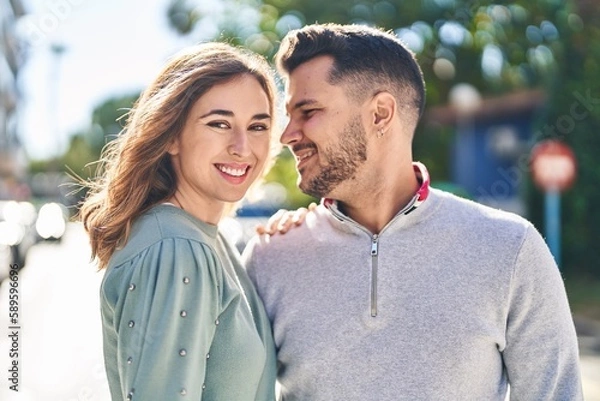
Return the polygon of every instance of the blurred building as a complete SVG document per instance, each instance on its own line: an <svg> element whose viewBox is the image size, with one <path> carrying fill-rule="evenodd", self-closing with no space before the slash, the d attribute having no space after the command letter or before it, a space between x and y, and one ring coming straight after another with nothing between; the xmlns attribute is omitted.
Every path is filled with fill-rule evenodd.
<svg viewBox="0 0 600 401"><path fill-rule="evenodd" d="M456 133L451 151L451 160L449 167L452 182L463 190L468 197L481 203L527 216L523 195L524 186L530 174L529 161L529 151L537 139L533 127L537 114L546 102L546 94L540 90L526 90L492 98L477 99L466 92L460 93L462 99L473 97L466 108L458 102L430 109L425 118L425 123L456 127Z"/></svg>
<svg viewBox="0 0 600 401"><path fill-rule="evenodd" d="M21 0L0 0L0 199L25 198L27 193L26 186L22 183L25 181L26 161L24 151L17 134L17 112L19 105L19 92L17 81L19 70L23 63L23 50L17 35L16 25L19 18L25 14L25 10Z"/></svg>

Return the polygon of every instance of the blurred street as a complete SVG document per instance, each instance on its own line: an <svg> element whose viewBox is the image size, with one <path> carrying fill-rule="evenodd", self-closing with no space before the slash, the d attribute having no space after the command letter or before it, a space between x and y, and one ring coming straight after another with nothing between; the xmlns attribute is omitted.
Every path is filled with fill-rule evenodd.
<svg viewBox="0 0 600 401"><path fill-rule="evenodd" d="M11 346L6 333L10 325L8 321L8 281L4 279L0 292L0 325L3 331L0 341L0 364L3 375L0 390L0 400L7 401L110 401L102 357L101 325L99 309L98 290L102 277L89 262L89 247L82 226L70 223L61 243L41 243L33 247L28 254L26 265L19 273L19 298L20 334L19 393L8 390L7 369L10 365L9 352Z"/></svg>
<svg viewBox="0 0 600 401"><path fill-rule="evenodd" d="M25 268L19 274L19 312L20 320L19 357L19 393L8 390L7 370L11 365L9 354L12 342L5 333L0 337L0 366L3 373L0 400L11 401L110 401L102 359L98 289L102 277L89 262L89 246L81 225L70 223L62 243L42 243L33 247L29 254ZM585 335L581 337L584 390L587 401L600 401L600 345L596 332L587 325ZM8 311L8 287L6 279L0 288L0 324L4 333L9 332Z"/></svg>

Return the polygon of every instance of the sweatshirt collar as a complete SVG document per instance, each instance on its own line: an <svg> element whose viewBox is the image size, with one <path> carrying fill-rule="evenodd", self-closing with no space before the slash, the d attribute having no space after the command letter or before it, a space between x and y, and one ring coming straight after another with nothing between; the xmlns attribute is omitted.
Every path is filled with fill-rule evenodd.
<svg viewBox="0 0 600 401"><path fill-rule="evenodd" d="M413 197L403 209L399 211L398 215L406 215L412 212L420 206L428 198L430 191L430 177L427 169L425 165L419 162L413 162L413 169L420 186ZM323 198L320 203L330 210L334 210L339 214L338 201L330 198Z"/></svg>

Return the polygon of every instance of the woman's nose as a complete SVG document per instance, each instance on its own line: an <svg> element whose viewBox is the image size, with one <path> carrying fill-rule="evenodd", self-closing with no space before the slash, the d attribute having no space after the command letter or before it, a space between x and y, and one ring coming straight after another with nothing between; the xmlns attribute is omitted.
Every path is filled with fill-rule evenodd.
<svg viewBox="0 0 600 401"><path fill-rule="evenodd" d="M235 155L242 156L247 156L250 152L250 148L247 133L241 130L237 130L232 136L232 140L228 148L230 154Z"/></svg>

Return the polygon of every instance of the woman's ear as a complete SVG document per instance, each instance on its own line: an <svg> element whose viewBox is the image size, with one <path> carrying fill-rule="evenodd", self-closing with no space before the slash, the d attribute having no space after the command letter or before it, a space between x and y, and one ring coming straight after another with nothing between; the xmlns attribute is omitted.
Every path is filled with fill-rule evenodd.
<svg viewBox="0 0 600 401"><path fill-rule="evenodd" d="M375 130L386 132L397 112L397 107L395 98L388 92L384 91L375 95L373 99L373 122Z"/></svg>
<svg viewBox="0 0 600 401"><path fill-rule="evenodd" d="M168 148L167 149L167 153L168 153L172 156L179 154L180 145L179 138L180 137L176 137L172 139L170 144Z"/></svg>

